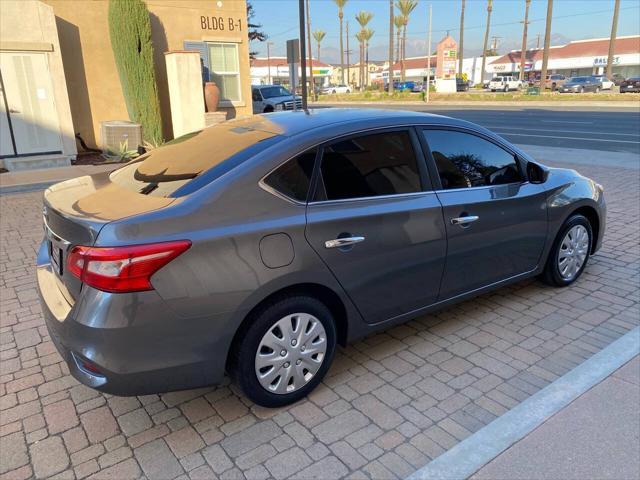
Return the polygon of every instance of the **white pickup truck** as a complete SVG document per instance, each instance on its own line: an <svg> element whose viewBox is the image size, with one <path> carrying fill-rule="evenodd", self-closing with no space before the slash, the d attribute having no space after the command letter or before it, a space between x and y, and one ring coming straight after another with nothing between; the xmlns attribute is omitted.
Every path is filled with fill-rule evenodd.
<svg viewBox="0 0 640 480"><path fill-rule="evenodd" d="M522 82L515 77L511 76L495 76L489 83L489 89L493 92L498 91L502 91L507 92L510 90L519 90L522 86Z"/></svg>

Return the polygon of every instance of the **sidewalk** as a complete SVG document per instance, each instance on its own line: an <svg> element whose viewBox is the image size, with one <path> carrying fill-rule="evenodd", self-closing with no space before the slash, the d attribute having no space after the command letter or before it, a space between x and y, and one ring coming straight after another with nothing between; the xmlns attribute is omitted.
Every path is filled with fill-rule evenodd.
<svg viewBox="0 0 640 480"><path fill-rule="evenodd" d="M479 480L516 479L574 479L579 480L587 478L610 479L640 479L640 357L636 357L548 420L538 428L476 472L471 478Z"/></svg>
<svg viewBox="0 0 640 480"><path fill-rule="evenodd" d="M107 165L83 165L53 168L30 170L16 171L0 174L0 194L31 191L45 188L52 184L76 177L98 173L112 170L120 166L116 164L109 164Z"/></svg>

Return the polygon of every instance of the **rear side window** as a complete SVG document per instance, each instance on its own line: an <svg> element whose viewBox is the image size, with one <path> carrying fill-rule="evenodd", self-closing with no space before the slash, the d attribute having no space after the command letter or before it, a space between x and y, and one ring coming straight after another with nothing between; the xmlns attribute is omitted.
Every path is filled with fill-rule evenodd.
<svg viewBox="0 0 640 480"><path fill-rule="evenodd" d="M321 169L324 191L320 195L321 200L336 200L410 193L421 191L420 174L410 136L407 131L395 131L355 137L339 141L324 148Z"/></svg>
<svg viewBox="0 0 640 480"><path fill-rule="evenodd" d="M264 183L283 195L294 200L302 202L306 201L310 185L317 149L314 148L300 154L294 158L286 162L271 173L264 179Z"/></svg>
<svg viewBox="0 0 640 480"><path fill-rule="evenodd" d="M438 170L443 189L452 189L497 185L520 182L523 178L514 155L491 142L475 135L457 131L443 130L424 130L423 132Z"/></svg>

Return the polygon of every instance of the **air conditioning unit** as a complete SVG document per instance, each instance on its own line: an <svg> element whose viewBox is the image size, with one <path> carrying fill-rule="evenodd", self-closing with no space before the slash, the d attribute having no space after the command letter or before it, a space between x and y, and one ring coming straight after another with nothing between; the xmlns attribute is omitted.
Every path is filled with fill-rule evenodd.
<svg viewBox="0 0 640 480"><path fill-rule="evenodd" d="M142 129L141 125L130 121L125 121L114 120L110 121L105 121L101 122L101 149L114 152L121 151L123 148L127 150L137 150L138 146L143 145L142 134Z"/></svg>

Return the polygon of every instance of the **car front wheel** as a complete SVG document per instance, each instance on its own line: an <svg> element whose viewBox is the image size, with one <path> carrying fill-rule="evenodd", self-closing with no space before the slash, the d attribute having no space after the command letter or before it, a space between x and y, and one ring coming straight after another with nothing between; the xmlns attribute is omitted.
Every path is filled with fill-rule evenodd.
<svg viewBox="0 0 640 480"><path fill-rule="evenodd" d="M582 273L587 263L592 243L592 227L587 218L582 215L576 214L568 219L560 230L549 254L546 265L541 278L546 283L553 286L562 287L567 286L576 281Z"/></svg>
<svg viewBox="0 0 640 480"><path fill-rule="evenodd" d="M261 309L253 318L248 328L242 332L239 340L235 346L230 359L230 373L250 400L264 407L277 407L293 403L303 398L315 388L325 375L334 356L336 344L336 327L331 313L325 305L315 298L304 296L290 296L268 304Z"/></svg>

